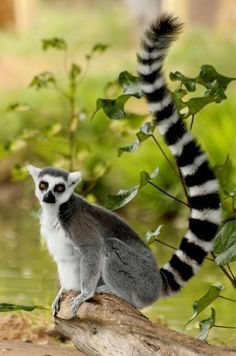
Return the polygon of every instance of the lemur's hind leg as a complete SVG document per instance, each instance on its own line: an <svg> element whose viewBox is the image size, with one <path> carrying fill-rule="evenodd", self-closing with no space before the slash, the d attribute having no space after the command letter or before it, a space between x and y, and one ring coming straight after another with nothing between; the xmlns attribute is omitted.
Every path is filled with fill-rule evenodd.
<svg viewBox="0 0 236 356"><path fill-rule="evenodd" d="M130 246L118 239L114 238L109 238L105 243L104 256L102 270L102 277L105 283L105 286L98 287L101 292L105 292L117 295L131 304L139 308L143 307L150 304L157 299L160 293L161 286L160 275L155 262L154 258L149 250L147 250L145 246L140 246L143 250L142 252L139 247L138 252Z"/></svg>

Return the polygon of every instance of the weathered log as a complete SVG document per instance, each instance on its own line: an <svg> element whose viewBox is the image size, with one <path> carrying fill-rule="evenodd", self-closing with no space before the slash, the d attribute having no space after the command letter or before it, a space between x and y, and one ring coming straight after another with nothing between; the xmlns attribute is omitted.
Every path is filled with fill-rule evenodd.
<svg viewBox="0 0 236 356"><path fill-rule="evenodd" d="M132 306L117 297L108 294L96 295L90 300L81 305L75 318L71 319L70 304L71 297L75 296L75 293L71 292L64 295L59 312L55 318L55 326L58 331L71 339L75 347L86 355L93 356L141 356L166 355L171 356L198 355L206 355L222 356L236 355L236 349L224 347L219 347L210 345L206 342L196 340L191 337L156 324L150 321L139 311Z"/></svg>

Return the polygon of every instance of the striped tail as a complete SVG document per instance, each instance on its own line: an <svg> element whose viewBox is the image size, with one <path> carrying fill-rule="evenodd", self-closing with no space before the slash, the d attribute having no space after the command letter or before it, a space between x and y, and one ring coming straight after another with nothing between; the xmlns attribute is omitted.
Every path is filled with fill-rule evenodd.
<svg viewBox="0 0 236 356"><path fill-rule="evenodd" d="M141 48L137 56L139 64L138 69L141 84L141 88L147 100L149 109L153 116L154 123L157 125L175 159L184 179L188 192L191 211L188 230L179 247L168 263L163 266L160 270L163 285L162 290L162 296L168 296L177 292L191 277L197 273L206 255L212 250L213 244L213 240L221 220L221 214L219 194L219 184L214 174L209 166L207 156L201 149L185 126L178 113L169 91L166 85L165 78L162 71L164 61L167 51L171 44L182 30L182 25L177 19L167 15L163 15L147 29L142 39Z"/></svg>

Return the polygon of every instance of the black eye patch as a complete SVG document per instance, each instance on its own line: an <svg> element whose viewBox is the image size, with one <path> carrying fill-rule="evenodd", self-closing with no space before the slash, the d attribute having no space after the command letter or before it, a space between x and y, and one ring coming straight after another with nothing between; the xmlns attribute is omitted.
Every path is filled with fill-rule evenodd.
<svg viewBox="0 0 236 356"><path fill-rule="evenodd" d="M56 186L55 184L54 191L60 193L61 193L65 191L65 185L63 184L57 184Z"/></svg>
<svg viewBox="0 0 236 356"><path fill-rule="evenodd" d="M41 181L39 184L39 189L42 190L46 190L48 187L48 183L45 181Z"/></svg>

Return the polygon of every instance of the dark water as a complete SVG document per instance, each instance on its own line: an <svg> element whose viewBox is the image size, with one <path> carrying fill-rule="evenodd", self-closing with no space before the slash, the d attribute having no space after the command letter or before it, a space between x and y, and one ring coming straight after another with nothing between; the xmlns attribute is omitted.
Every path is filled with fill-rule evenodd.
<svg viewBox="0 0 236 356"><path fill-rule="evenodd" d="M27 217L27 212L16 210L13 212L1 212L0 229L0 301L21 304L40 304L46 306L50 305L56 292L58 283L57 278L56 266L49 255L45 246L39 234L39 227L37 219L33 215ZM222 294L230 298L236 299L236 294L225 277L223 273L216 268L213 263L206 261L198 276L192 279L186 287L177 296L164 300L159 301L144 310L147 315L154 320L159 319L170 327L182 331L186 322L192 313L192 305L193 301L200 298L207 290L210 284L222 284L226 287ZM213 305L216 310L216 323L220 325L232 326L236 326L236 304L219 298ZM236 344L236 330L215 328L211 330L209 340L215 342ZM171 252L159 245L154 247L156 255L161 259L160 264L167 261ZM193 321L185 331L193 335L197 335L198 322ZM203 312L198 320L204 319L210 317L210 307L207 312Z"/></svg>

